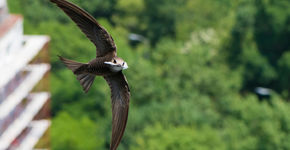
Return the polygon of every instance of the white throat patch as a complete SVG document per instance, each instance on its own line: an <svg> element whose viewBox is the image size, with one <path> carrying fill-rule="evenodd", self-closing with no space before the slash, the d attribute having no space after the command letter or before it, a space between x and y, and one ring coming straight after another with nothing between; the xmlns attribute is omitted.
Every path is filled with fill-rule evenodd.
<svg viewBox="0 0 290 150"><path fill-rule="evenodd" d="M118 66L112 66L110 67L111 71L116 72L118 72L122 70L122 67Z"/></svg>
<svg viewBox="0 0 290 150"><path fill-rule="evenodd" d="M128 66L126 62L125 63L123 66L121 66L117 64L115 64L111 62L104 62L104 63L109 65L110 66L110 70L114 72L119 72L120 71L128 68Z"/></svg>

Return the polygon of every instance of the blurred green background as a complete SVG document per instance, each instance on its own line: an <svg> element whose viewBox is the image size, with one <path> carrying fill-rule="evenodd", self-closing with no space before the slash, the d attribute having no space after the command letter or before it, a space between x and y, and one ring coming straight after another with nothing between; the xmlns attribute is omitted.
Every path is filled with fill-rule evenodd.
<svg viewBox="0 0 290 150"><path fill-rule="evenodd" d="M111 0L71 0L92 14L112 35L118 47L118 55L125 59L130 67L124 72L131 87L131 105L127 128L118 150L290 150L290 40L290 0L285 0ZM25 34L46 34L51 36L50 53L52 68L51 78L52 106L51 149L56 150L103 150L108 149L111 135L111 115L110 90L103 78L97 77L89 94L84 94L79 83L73 74L61 64L57 57L59 55L82 62L87 62L95 57L95 47L81 32L77 27L62 11L47 0L8 0L10 11L24 15ZM260 100L254 92L255 87L264 87L272 89L270 98ZM140 34L144 37L141 43L134 46L130 45L129 37L130 33Z"/></svg>

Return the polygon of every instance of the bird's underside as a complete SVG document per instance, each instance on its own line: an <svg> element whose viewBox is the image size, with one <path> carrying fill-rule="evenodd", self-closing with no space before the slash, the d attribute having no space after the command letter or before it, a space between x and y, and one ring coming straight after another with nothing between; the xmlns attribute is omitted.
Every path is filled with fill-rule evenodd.
<svg viewBox="0 0 290 150"><path fill-rule="evenodd" d="M89 14L85 11L72 3L65 0L49 0L54 3L66 13L77 25L81 30L90 40L96 47L96 51L97 57L91 61L87 63L82 63L67 59L59 56L60 60L64 63L66 67L70 69L77 77L85 92L88 92L96 76L103 76L107 82L111 90L112 116L112 135L111 139L110 150L116 150L121 140L124 133L127 121L128 115L130 96L130 92L128 84L126 78L122 72L122 70L128 68L127 63L117 56L116 50L116 46L113 39L109 33Z"/></svg>
<svg viewBox="0 0 290 150"><path fill-rule="evenodd" d="M82 67L81 67L74 71L74 74L88 73L99 76L103 76L112 75L116 73L111 71L109 66L103 62L110 61L111 59L111 58L107 56L103 56L105 57L98 57L92 60L88 63Z"/></svg>

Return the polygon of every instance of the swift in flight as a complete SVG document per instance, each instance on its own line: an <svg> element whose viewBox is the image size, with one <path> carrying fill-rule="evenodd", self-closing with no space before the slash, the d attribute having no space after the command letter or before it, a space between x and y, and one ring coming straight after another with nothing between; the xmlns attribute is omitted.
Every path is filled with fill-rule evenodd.
<svg viewBox="0 0 290 150"><path fill-rule="evenodd" d="M129 108L130 92L128 84L126 78L122 72L122 70L129 68L127 64L121 57L117 57L117 49L113 39L109 33L88 13L82 9L72 3L65 0L49 0L54 3L66 13L77 25L81 30L87 37L96 47L96 58L87 63L82 63L67 59L59 56L60 60L64 63L66 67L72 71L77 77L85 93L87 93L93 83L96 76L102 76L107 82L111 90L112 116L112 135L111 139L110 150L116 150L121 140L124 133L127 121Z"/></svg>

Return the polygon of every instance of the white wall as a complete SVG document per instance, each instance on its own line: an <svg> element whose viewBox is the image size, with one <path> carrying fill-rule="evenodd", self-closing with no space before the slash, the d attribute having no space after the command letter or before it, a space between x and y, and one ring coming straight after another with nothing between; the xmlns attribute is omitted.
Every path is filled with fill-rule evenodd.
<svg viewBox="0 0 290 150"><path fill-rule="evenodd" d="M23 42L23 20L21 19L19 19L16 24L14 24L10 31L8 31L5 35L0 38L0 66L9 64L13 60L13 56L21 49Z"/></svg>
<svg viewBox="0 0 290 150"><path fill-rule="evenodd" d="M6 0L0 0L0 25L1 23L4 19L5 18L7 17L8 13L8 9L6 4Z"/></svg>
<svg viewBox="0 0 290 150"><path fill-rule="evenodd" d="M0 8L4 8L2 7L6 6L6 0L0 0Z"/></svg>

